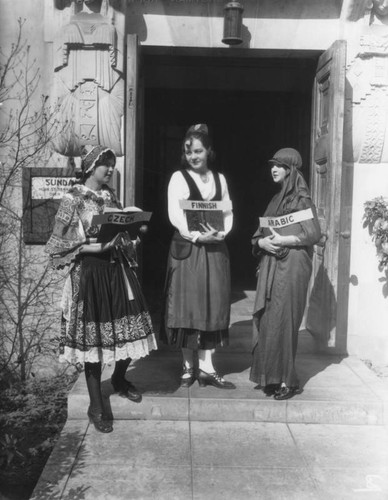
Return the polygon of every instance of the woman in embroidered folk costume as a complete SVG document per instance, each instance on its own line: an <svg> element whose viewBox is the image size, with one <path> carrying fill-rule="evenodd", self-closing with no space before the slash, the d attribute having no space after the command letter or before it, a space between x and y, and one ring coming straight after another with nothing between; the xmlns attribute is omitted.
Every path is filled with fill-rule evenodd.
<svg viewBox="0 0 388 500"><path fill-rule="evenodd" d="M132 241L127 232L120 232L111 242L97 243L100 226L92 224L92 216L102 214L106 207L121 209L120 203L111 189L107 186L115 166L116 158L113 150L100 146L89 147L85 148L82 159L80 179L64 196L56 215L53 233L45 247L53 266L58 269L68 268L69 273L65 283L62 301L62 322L60 348L60 359L71 363L84 365L90 403L88 414L91 421L100 432L112 432L112 425L104 416L101 391L101 377L102 363L116 362L111 380L114 390L124 397L137 402L141 401L141 394L124 376L131 360L145 356L153 349L157 348L150 317L136 274L135 246L139 240Z"/></svg>
<svg viewBox="0 0 388 500"><path fill-rule="evenodd" d="M183 169L175 172L172 176L168 187L168 211L170 221L176 230L171 243L167 269L166 287L165 334L169 343L183 350L183 368L181 376L181 386L190 387L197 377L200 386L210 385L224 389L235 389L234 385L219 375L213 365L212 355L216 346L227 342L230 313L230 268L228 251L224 240L232 227L233 217L227 184L224 176L209 167L215 156L210 143L207 125L200 124L189 127L182 144L182 159ZM198 202L194 206L202 208L217 205L203 203L211 201L224 202L223 209L218 215L220 227L216 228L205 220L193 222L192 216L196 217L195 213L183 209L181 201L190 200ZM199 370L196 366L196 351L198 355Z"/></svg>
<svg viewBox="0 0 388 500"><path fill-rule="evenodd" d="M273 179L280 187L280 192L273 197L268 206L258 228L252 239L253 253L259 260L259 268L253 320L253 361L250 374L250 380L258 384L258 388L262 388L267 395L273 395L276 400L291 398L299 389L299 384L294 365L297 347L298 333L305 309L307 291L312 268L312 246L319 241L321 234L315 207L311 199L308 187L300 171L302 160L300 154L293 148L285 148L278 151L269 162Z"/></svg>

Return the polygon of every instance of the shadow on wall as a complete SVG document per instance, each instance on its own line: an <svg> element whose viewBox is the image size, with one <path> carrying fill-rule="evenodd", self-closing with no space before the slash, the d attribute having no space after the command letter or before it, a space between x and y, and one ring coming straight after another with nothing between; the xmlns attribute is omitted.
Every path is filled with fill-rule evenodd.
<svg viewBox="0 0 388 500"><path fill-rule="evenodd" d="M313 379L319 374L324 372L331 366L340 364L343 359L347 357L347 355L337 355L304 353L303 351L303 347L301 344L300 353L298 352L296 358L296 369L298 374L301 390L308 384L312 388L316 383ZM300 332L299 337L299 343L302 344L304 340L308 341L309 332ZM311 383L307 383L311 380Z"/></svg>
<svg viewBox="0 0 388 500"><path fill-rule="evenodd" d="M379 282L383 283L382 289L383 297L386 298L388 297L388 269L385 269L384 274L385 275L379 278Z"/></svg>
<svg viewBox="0 0 388 500"><path fill-rule="evenodd" d="M310 295L306 321L306 328L315 339L318 348L324 350L328 347L336 347L335 329L337 313L337 302L333 286L329 279L324 263L322 262L315 278L313 287Z"/></svg>

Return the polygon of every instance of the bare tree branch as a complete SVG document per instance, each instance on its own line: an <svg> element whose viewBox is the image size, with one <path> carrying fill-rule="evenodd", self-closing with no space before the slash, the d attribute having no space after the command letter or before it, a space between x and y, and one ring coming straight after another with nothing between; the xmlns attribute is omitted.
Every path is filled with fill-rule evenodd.
<svg viewBox="0 0 388 500"><path fill-rule="evenodd" d="M43 165L50 153L50 144L56 132L55 109L50 109L47 96L38 96L41 75L36 60L31 57L30 45L23 38L23 26L25 21L19 19L17 32L15 41L7 51L0 48L0 114L2 126L0 128L0 146L4 160L0 165L0 314L2 331L0 337L0 378L3 372L18 373L22 382L28 377L35 359L43 352L52 352L51 342L48 336L52 326L51 298L53 277L47 270L44 257L35 249L27 248L23 239L23 207L21 201L21 185L23 169Z"/></svg>

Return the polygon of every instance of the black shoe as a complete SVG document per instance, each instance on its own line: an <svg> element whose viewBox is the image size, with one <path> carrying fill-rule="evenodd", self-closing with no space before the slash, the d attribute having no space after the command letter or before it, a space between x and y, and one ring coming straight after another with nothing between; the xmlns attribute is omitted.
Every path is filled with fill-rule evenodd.
<svg viewBox="0 0 388 500"><path fill-rule="evenodd" d="M207 385L211 385L218 388L223 389L234 389L237 387L232 383L225 380L216 372L210 374L203 371L199 369L198 380L200 387L204 387Z"/></svg>
<svg viewBox="0 0 388 500"><path fill-rule="evenodd" d="M275 393L274 398L276 400L285 400L291 398L295 395L301 393L301 392L298 387L291 387L283 386Z"/></svg>
<svg viewBox="0 0 388 500"><path fill-rule="evenodd" d="M195 382L195 379L194 368L188 368L184 365L182 370L180 382L180 387L188 388L189 387ZM188 374L190 376L183 377Z"/></svg>
<svg viewBox="0 0 388 500"><path fill-rule="evenodd" d="M115 380L112 375L111 382L114 389L120 396L128 399L134 402L141 402L142 396L140 392L136 388L133 384L125 379L119 381Z"/></svg>
<svg viewBox="0 0 388 500"><path fill-rule="evenodd" d="M106 420L104 420L102 412L100 413L95 413L97 414L92 413L91 409L89 407L87 414L89 418L89 422L93 424L96 430L102 433L109 433L113 431L113 428L110 422Z"/></svg>
<svg viewBox="0 0 388 500"><path fill-rule="evenodd" d="M280 388L280 384L267 384L263 389L263 391L267 397L272 396L273 396L278 392Z"/></svg>

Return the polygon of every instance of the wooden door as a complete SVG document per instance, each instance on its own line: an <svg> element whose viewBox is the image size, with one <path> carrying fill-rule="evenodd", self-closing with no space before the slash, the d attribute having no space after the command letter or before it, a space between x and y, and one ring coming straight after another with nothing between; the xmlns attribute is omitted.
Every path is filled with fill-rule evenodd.
<svg viewBox="0 0 388 500"><path fill-rule="evenodd" d="M125 153L124 176L124 206L142 205L142 143L142 139L143 105L142 78L140 70L140 50L137 34L127 35L126 79L125 112Z"/></svg>
<svg viewBox="0 0 388 500"><path fill-rule="evenodd" d="M306 327L318 341L319 347L334 352L342 353L346 352L349 271L350 241L350 217L351 195L349 172L345 171L343 159L343 133L344 115L346 42L341 40L334 43L319 59L313 90L313 95L310 180L313 200L316 205L323 235L319 244L314 247L313 266L313 276L307 310Z"/></svg>

